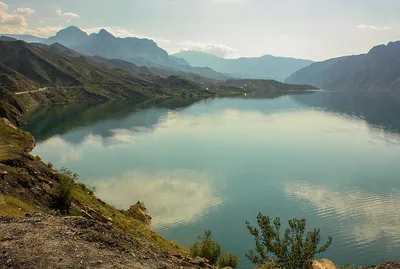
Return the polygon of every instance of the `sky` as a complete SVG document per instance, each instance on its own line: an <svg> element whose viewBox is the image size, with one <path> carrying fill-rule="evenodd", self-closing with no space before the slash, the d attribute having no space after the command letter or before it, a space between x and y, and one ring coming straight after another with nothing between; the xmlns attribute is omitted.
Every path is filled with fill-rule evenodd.
<svg viewBox="0 0 400 269"><path fill-rule="evenodd" d="M68 26L74 25L89 33L98 31L102 28L119 37L133 36L152 39L171 54L187 50L197 50L207 52L224 58L251 57L258 57L266 54L307 59L318 61L340 56L364 53L368 52L373 46L393 41L400 40L400 0L0 0L0 33L29 34L44 37L52 36L59 30Z"/></svg>

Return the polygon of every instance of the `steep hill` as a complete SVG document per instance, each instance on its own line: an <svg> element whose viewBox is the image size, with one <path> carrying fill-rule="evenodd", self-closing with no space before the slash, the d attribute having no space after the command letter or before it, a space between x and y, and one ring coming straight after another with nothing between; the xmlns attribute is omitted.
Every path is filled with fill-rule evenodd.
<svg viewBox="0 0 400 269"><path fill-rule="evenodd" d="M109 60L97 57L84 56L59 44L48 46L41 44L32 45L21 41L0 41L0 94L2 98L1 103L0 116L11 118L15 124L20 122L19 114L38 104L47 104L75 102L106 101L105 100L137 98L155 98L187 95L194 96L208 96L217 93L206 89L206 87L188 79L175 75L169 79L169 76L161 77L150 72L147 68L138 67L130 63L117 60ZM233 87L231 93L242 90Z"/></svg>
<svg viewBox="0 0 400 269"><path fill-rule="evenodd" d="M87 34L76 26L71 26L61 30L54 36L40 42L44 44L50 45L54 43L58 43L70 48L82 54L93 56L99 56L108 59L117 59L127 61L139 66L153 67L171 70L175 72L179 71L182 72L193 73L210 78L220 80L228 79L229 77L223 74L216 72L209 68L192 68L188 63L181 59L168 55L168 53L157 45L153 40L132 37L120 38L114 36L103 28L97 33Z"/></svg>
<svg viewBox="0 0 400 269"><path fill-rule="evenodd" d="M272 79L280 81L284 81L288 76L300 69L311 64L313 61L292 58L276 57L270 55L266 55L258 58L249 58L227 59L221 58L207 53L196 51L186 51L173 55L184 60L194 67L209 67L216 71L240 78L259 79Z"/></svg>
<svg viewBox="0 0 400 269"><path fill-rule="evenodd" d="M315 85L320 88L337 91L400 91L400 41L383 45L377 46L373 48L366 54L342 57L328 60L323 62L317 62L296 72L289 77L285 82L292 83L303 83Z"/></svg>

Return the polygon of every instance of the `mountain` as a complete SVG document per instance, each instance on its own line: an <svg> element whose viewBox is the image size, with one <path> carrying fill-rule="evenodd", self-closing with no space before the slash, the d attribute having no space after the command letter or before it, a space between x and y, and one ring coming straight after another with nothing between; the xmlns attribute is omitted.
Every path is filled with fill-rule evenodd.
<svg viewBox="0 0 400 269"><path fill-rule="evenodd" d="M400 41L396 42L391 42L386 45L380 45L373 48L366 54L342 57L315 63L296 72L289 77L285 82L292 83L302 83L311 84L320 88L337 91L400 91Z"/></svg>
<svg viewBox="0 0 400 269"><path fill-rule="evenodd" d="M89 38L88 34L77 27L73 26L70 26L57 32L55 36L49 38L43 43L48 44L59 43L64 45L68 47L73 46L75 46L89 42Z"/></svg>
<svg viewBox="0 0 400 269"><path fill-rule="evenodd" d="M203 68L192 68L185 60L168 55L168 53L157 45L153 40L132 37L120 38L114 36L103 28L97 33L87 34L76 26L71 26L58 32L57 31L56 35L46 40L38 41L41 43L49 45L54 43L58 43L70 48L82 54L93 56L99 56L108 59L114 59L128 61L138 66L153 67L174 71L190 73L194 73L209 78L219 80L229 79L230 77L215 71L207 67Z"/></svg>
<svg viewBox="0 0 400 269"><path fill-rule="evenodd" d="M228 59L220 58L214 55L197 51L186 51L172 55L176 57L183 59L194 67L209 67L216 71L240 78L259 79L272 79L280 81L284 81L287 77L296 71L311 64L313 61L291 58L278 57L267 55L257 58L248 58Z"/></svg>
<svg viewBox="0 0 400 269"><path fill-rule="evenodd" d="M18 34L0 34L0 36L3 36L13 38L15 39L24 41L29 43L33 42L42 43L46 41L47 40L46 38L42 38L30 35Z"/></svg>
<svg viewBox="0 0 400 269"><path fill-rule="evenodd" d="M5 36L0 36L0 41L17 41L17 39L11 37Z"/></svg>
<svg viewBox="0 0 400 269"><path fill-rule="evenodd" d="M120 63L116 66L124 64L131 67L132 71L114 67L115 62L110 60L84 56L56 43L50 46L30 44L20 41L0 41L0 98L1 102L0 114L16 122L20 122L18 112L21 113L31 106L41 104L100 101L119 99L142 98L153 98L179 96L185 95L196 96L213 95L212 89L208 89L192 81L179 76L160 77L151 73L143 74L139 72L140 68L130 63ZM231 93L243 90L232 87ZM10 104L14 109L9 109Z"/></svg>

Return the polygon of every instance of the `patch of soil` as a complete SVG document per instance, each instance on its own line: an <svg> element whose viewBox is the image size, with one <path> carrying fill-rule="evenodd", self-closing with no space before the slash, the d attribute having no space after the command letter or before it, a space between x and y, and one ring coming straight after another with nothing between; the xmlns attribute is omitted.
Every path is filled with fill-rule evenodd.
<svg viewBox="0 0 400 269"><path fill-rule="evenodd" d="M80 217L59 217L36 214L22 218L0 217L0 268L18 268L22 269L33 268L127 268L139 269L148 268L154 269L185 268L200 268L194 261L187 257L175 256L149 248L126 234L114 229L106 224ZM213 268L204 264L202 268Z"/></svg>

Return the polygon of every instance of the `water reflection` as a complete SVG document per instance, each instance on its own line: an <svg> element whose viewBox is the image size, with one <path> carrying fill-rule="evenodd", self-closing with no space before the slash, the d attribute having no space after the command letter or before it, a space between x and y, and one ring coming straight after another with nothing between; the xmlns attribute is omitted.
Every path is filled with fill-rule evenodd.
<svg viewBox="0 0 400 269"><path fill-rule="evenodd" d="M343 230L350 234L361 244L368 244L381 238L384 237L393 242L391 244L400 244L400 212L399 208L400 194L400 189L392 188L381 194L368 192L361 189L354 189L350 188L343 191L337 191L325 186L314 185L307 182L292 182L285 185L285 194L290 197L303 201L311 203L316 214L325 219L339 219Z"/></svg>
<svg viewBox="0 0 400 269"><path fill-rule="evenodd" d="M195 221L198 217L204 215L207 211L221 203L221 197L217 197L212 191L211 182L215 179L212 175L206 172L200 172L192 170L159 171L151 173L136 170L134 171L125 171L121 176L114 178L98 178L90 179L86 182L96 187L96 194L103 199L119 208L126 209L138 200L145 201L147 207L153 218L153 225L157 227L182 224Z"/></svg>
<svg viewBox="0 0 400 269"><path fill-rule="evenodd" d="M37 142L43 141L55 135L62 135L78 129L83 132L75 132L73 136L69 136L70 143L81 143L85 137L91 134L95 134L107 137L113 135L109 130L120 129L126 129L136 125L148 128L150 128L155 124L170 110L179 110L183 108L188 107L200 100L192 98L190 99L168 99L146 100L139 100L117 101L101 103L77 104L48 106L40 107L25 116L27 123L23 128L33 134ZM87 126L91 126L90 131L83 129ZM142 110L146 110L145 114Z"/></svg>
<svg viewBox="0 0 400 269"><path fill-rule="evenodd" d="M312 108L340 114L345 116L356 117L365 120L374 131L384 131L388 133L400 133L400 111L400 94L395 92L391 93L373 93L357 94L335 93L318 92L310 95L296 95L291 97L300 103Z"/></svg>

